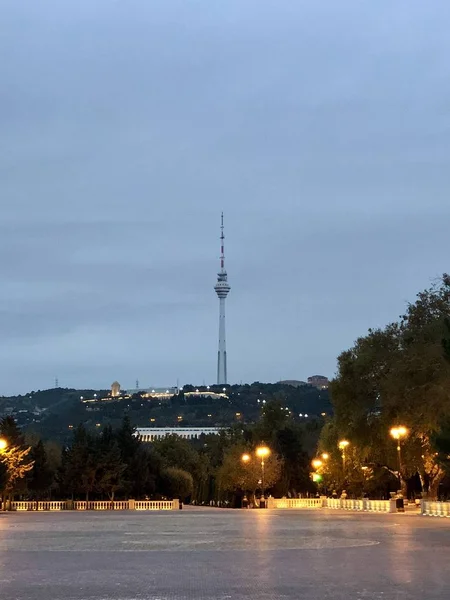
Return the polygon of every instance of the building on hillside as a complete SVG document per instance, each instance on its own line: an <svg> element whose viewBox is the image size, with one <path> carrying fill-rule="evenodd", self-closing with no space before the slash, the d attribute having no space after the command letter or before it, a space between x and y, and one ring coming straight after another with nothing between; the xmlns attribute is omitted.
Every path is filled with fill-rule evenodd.
<svg viewBox="0 0 450 600"><path fill-rule="evenodd" d="M228 398L227 394L223 393L219 393L211 391L203 391L195 390L197 391L188 392L184 392L184 394L185 398L194 397L201 397L214 399L218 399L222 398L224 399L228 399Z"/></svg>
<svg viewBox="0 0 450 600"><path fill-rule="evenodd" d="M218 435L221 429L213 427L168 427L162 428L150 427L136 428L136 435L142 442L150 442L162 439L173 434L184 439L197 439L202 435Z"/></svg>
<svg viewBox="0 0 450 600"><path fill-rule="evenodd" d="M119 382L115 381L111 384L111 395L112 397L116 397L120 396L121 391L121 387Z"/></svg>
<svg viewBox="0 0 450 600"><path fill-rule="evenodd" d="M179 391L178 387L162 387L162 388L130 389L127 390L127 395L131 396L135 394L139 394L142 398L153 399L168 399L175 395L178 395Z"/></svg>
<svg viewBox="0 0 450 600"><path fill-rule="evenodd" d="M328 389L329 385L329 381L327 377L320 375L315 375L308 377L307 383L315 387L319 389Z"/></svg>

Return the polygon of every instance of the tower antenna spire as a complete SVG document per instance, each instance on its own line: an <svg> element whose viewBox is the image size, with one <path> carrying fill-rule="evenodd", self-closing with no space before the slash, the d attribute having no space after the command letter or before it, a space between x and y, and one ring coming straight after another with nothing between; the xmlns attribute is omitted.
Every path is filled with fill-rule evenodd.
<svg viewBox="0 0 450 600"><path fill-rule="evenodd" d="M225 256L224 251L224 238L225 240L224 231L224 216L222 211L221 216L221 234L220 238L221 242L221 257L220 255L221 270L224 271Z"/></svg>
<svg viewBox="0 0 450 600"><path fill-rule="evenodd" d="M221 233L220 237L221 243L220 268L217 278L217 282L215 286L215 290L219 300L219 337L218 352L217 375L217 384L222 385L227 384L227 358L226 347L225 324L225 300L230 290L230 286L227 279L227 273L225 269L224 238L225 239L224 233L223 212L221 214Z"/></svg>

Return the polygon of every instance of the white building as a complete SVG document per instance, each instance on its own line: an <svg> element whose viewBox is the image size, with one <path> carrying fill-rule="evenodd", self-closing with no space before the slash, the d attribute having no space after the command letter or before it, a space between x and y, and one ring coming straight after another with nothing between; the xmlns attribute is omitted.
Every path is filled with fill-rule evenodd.
<svg viewBox="0 0 450 600"><path fill-rule="evenodd" d="M139 394L143 396L141 397L147 398L164 399L168 399L175 395L178 395L179 391L177 387L169 387L167 388L162 388L128 389L126 393L130 395Z"/></svg>
<svg viewBox="0 0 450 600"><path fill-rule="evenodd" d="M176 435L184 439L197 439L202 435L218 435L220 431L220 428L210 427L168 427L164 428L147 427L143 428L136 428L136 434L142 442L150 442L161 439L170 435Z"/></svg>

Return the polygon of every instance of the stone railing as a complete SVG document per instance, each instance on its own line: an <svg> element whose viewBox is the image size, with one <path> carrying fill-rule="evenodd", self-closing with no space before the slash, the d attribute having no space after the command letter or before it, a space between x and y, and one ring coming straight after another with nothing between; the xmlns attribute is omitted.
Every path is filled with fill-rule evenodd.
<svg viewBox="0 0 450 600"><path fill-rule="evenodd" d="M422 515L427 516L450 517L450 502L443 502L422 500L421 507L421 511Z"/></svg>
<svg viewBox="0 0 450 600"><path fill-rule="evenodd" d="M270 509L290 509L315 508L313 509L325 508L354 511L369 512L395 512L395 506L388 500L374 500L364 499L360 500L346 499L334 499L321 497L323 498L283 498L279 499L273 498L269 498L266 506Z"/></svg>
<svg viewBox="0 0 450 600"><path fill-rule="evenodd" d="M130 500L125 501L47 501L12 501L10 504L6 502L6 509L16 511L58 511L69 510L84 511L88 510L99 511L118 510L116 511L131 510L147 511L164 510L177 510L179 507L179 500L146 500L142 501ZM0 510L5 509L0 502Z"/></svg>
<svg viewBox="0 0 450 600"><path fill-rule="evenodd" d="M279 499L273 498L268 498L267 504L268 508L283 509L290 509L313 508L321 508L323 505L323 500L320 498L283 498Z"/></svg>
<svg viewBox="0 0 450 600"><path fill-rule="evenodd" d="M394 510L390 500L374 500L364 499L360 500L346 499L334 499L326 498L324 502L323 506L327 508L335 509L359 511L372 512L384 512L388 513Z"/></svg>

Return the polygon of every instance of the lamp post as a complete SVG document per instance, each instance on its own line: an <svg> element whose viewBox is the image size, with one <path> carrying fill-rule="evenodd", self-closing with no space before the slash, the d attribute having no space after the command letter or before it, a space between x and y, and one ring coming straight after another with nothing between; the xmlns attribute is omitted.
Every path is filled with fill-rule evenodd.
<svg viewBox="0 0 450 600"><path fill-rule="evenodd" d="M341 440L338 445L338 446L342 453L343 469L344 477L345 479L346 459L346 449L350 444L351 443L346 440Z"/></svg>
<svg viewBox="0 0 450 600"><path fill-rule="evenodd" d="M270 454L270 449L265 446L261 446L256 449L256 456L261 459L261 498L260 507L265 509L265 496L264 483L265 485L264 479L265 471L264 473L265 465L265 460Z"/></svg>
<svg viewBox="0 0 450 600"><path fill-rule="evenodd" d="M0 456L6 450L8 446L8 441L4 438L0 438ZM6 511L6 500L4 494L5 493L2 493L2 497L0 497L0 509L3 508L3 511Z"/></svg>
<svg viewBox="0 0 450 600"><path fill-rule="evenodd" d="M398 465L398 476L400 489L401 491L401 486L402 482L401 477L402 464L401 451L401 442L402 438L406 437L408 433L408 429L404 426L400 426L391 428L390 433L391 437L395 440L397 440Z"/></svg>

